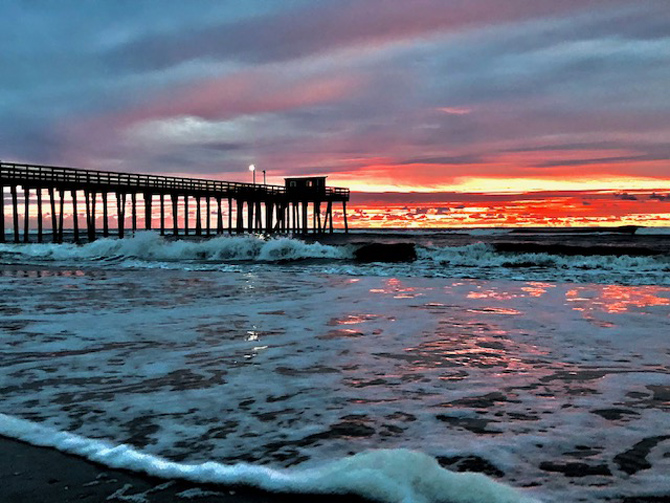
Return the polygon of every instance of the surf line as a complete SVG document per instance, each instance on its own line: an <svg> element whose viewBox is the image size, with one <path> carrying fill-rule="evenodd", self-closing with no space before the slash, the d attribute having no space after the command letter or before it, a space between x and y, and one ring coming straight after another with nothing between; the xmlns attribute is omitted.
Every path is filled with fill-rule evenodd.
<svg viewBox="0 0 670 503"><path fill-rule="evenodd" d="M303 469L276 469L245 463L226 465L211 461L198 464L177 463L154 455L143 453L128 445L117 445L50 428L28 420L0 413L0 435L15 439L37 446L54 448L61 452L72 454L111 468L131 470L166 479L181 479L193 482L226 485L246 485L272 492L316 494L356 494L372 500L388 503L540 503L535 499L479 473L455 473L440 467L436 459L423 453L404 449L374 450L335 460L318 467Z"/></svg>

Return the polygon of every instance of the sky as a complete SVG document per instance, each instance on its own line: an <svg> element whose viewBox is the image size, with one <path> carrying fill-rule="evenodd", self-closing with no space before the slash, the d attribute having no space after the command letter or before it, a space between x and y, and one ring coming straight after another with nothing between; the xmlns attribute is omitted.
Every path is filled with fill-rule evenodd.
<svg viewBox="0 0 670 503"><path fill-rule="evenodd" d="M194 176L250 182L249 163L267 172L268 183L283 183L283 175L328 175L330 184L366 193L390 192L493 193L553 191L569 198L571 191L619 193L638 190L670 191L670 5L667 0L440 0L124 1L104 2L11 0L0 3L4 42L0 57L0 159L95 169Z"/></svg>

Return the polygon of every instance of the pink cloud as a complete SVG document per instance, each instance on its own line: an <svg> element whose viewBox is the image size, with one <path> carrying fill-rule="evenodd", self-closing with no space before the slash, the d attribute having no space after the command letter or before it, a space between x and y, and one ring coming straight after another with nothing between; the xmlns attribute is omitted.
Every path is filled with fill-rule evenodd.
<svg viewBox="0 0 670 503"><path fill-rule="evenodd" d="M151 120L179 116L195 116L212 120L228 119L242 115L285 111L333 102L356 93L364 84L364 79L355 75L338 75L288 76L273 70L260 69L247 71L230 76L203 82L186 89L182 89L159 97L152 102L117 116L115 122L120 125L127 125L146 120Z"/></svg>
<svg viewBox="0 0 670 503"><path fill-rule="evenodd" d="M466 115L471 113L473 109L466 107L442 107L437 109L437 110L447 114L454 115Z"/></svg>

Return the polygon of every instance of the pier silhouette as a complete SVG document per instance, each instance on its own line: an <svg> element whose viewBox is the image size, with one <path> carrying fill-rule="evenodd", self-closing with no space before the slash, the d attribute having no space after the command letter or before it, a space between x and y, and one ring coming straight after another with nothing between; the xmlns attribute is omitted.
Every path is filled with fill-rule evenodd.
<svg viewBox="0 0 670 503"><path fill-rule="evenodd" d="M137 231L138 209L138 195L142 199L144 210L144 229L152 229L153 203L160 205L160 234L207 236L226 233L287 233L298 234L334 232L333 221L333 203L342 203L344 231L348 232L346 205L350 197L350 189L326 186L326 176L285 178L285 186L118 172L86 170L64 167L6 162L0 162L0 192L4 195L0 208L0 243L5 241L5 213L4 188L9 187L14 242L21 242L18 187L22 188L23 224L23 242L30 242L30 223L31 193L35 194L37 210L37 242L44 242L43 196L45 190L50 211L52 242L63 243L64 209L68 195L72 209L72 230L75 243L79 241L83 230L79 224L79 194L83 195L85 215L85 234L91 242L100 234L107 238L114 230L120 239L126 235L125 222L128 199L130 203L131 231ZM110 227L109 200L111 195L116 205L116 229ZM102 205L102 229L96 229L97 204ZM192 227L189 216L189 202L195 203L196 215ZM227 225L224 225L223 204L227 205ZM183 208L183 228L179 221L179 207ZM212 206L215 206L216 223L214 227L212 220ZM201 217L205 211L205 224ZM172 226L166 227L169 218ZM322 204L326 209L322 216Z"/></svg>

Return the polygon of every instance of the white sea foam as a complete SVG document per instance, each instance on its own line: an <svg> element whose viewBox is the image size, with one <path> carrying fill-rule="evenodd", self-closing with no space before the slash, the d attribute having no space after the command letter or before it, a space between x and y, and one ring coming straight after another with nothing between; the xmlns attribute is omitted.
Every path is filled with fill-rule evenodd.
<svg viewBox="0 0 670 503"><path fill-rule="evenodd" d="M318 243L306 243L300 240L287 238L266 239L255 236L221 237L200 241L169 241L152 232L140 232L136 236L126 239L102 239L79 246L72 244L48 244L0 245L0 253L11 253L31 258L56 260L132 258L150 261L163 261L196 260L219 261L223 260L240 261L252 260L259 261L283 261L316 258L337 259L351 256L350 248L329 246Z"/></svg>
<svg viewBox="0 0 670 503"><path fill-rule="evenodd" d="M36 445L55 448L113 468L130 470L168 479L183 479L199 483L209 483L229 485L244 484L275 492L289 492L323 494L356 494L379 501L391 503L518 503L537 501L520 493L481 474L451 472L440 467L436 459L419 452L401 449L371 451L333 461L320 467L308 469L280 470L244 463L225 465L211 461L198 464L182 464L141 452L127 445L117 445L56 430L16 417L0 414L0 434Z"/></svg>

